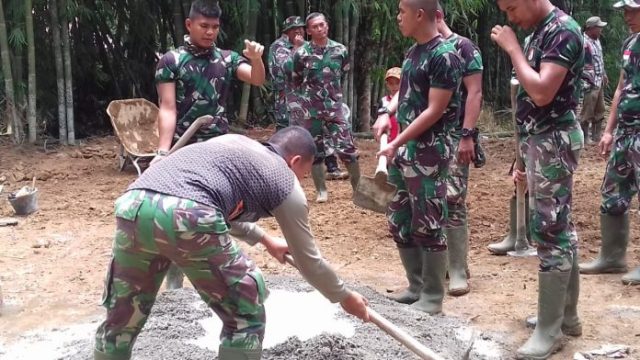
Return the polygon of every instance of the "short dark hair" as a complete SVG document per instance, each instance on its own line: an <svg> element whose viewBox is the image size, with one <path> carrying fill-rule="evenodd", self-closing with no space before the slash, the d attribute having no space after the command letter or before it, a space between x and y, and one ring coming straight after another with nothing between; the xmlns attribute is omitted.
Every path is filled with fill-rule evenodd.
<svg viewBox="0 0 640 360"><path fill-rule="evenodd" d="M268 141L268 143L277 148L286 159L294 156L299 155L305 160L311 160L315 158L317 151L314 139L306 128L298 126L290 126L275 133Z"/></svg>
<svg viewBox="0 0 640 360"><path fill-rule="evenodd" d="M218 1L206 0L194 0L191 5L189 14L189 18L193 18L199 16L203 16L205 17L218 19L222 16L222 11L219 5Z"/></svg>
<svg viewBox="0 0 640 360"><path fill-rule="evenodd" d="M314 13L310 13L307 17L306 16L305 23L307 27L309 22L310 21L319 17L321 17L326 21L327 21L326 17L323 13L319 12L312 12Z"/></svg>

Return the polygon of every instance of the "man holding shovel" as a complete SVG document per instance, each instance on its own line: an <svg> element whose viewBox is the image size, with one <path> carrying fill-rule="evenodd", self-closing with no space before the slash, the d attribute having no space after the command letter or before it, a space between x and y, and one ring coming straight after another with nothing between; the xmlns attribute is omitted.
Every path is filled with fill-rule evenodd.
<svg viewBox="0 0 640 360"><path fill-rule="evenodd" d="M602 155L610 154L604 179L601 187L602 201L600 208L601 233L602 241L599 257L592 262L580 265L580 273L585 274L622 273L627 271L626 254L629 238L630 219L629 210L632 199L638 192L640 184L640 104L637 99L640 94L640 15L640 1L636 0L617 1L613 7L624 10L624 19L632 33L623 43L622 68L606 128L599 144ZM640 285L640 266L621 278L624 285Z"/></svg>
<svg viewBox="0 0 640 360"><path fill-rule="evenodd" d="M563 333L580 336L582 327L577 312L579 289L577 234L571 219L571 209L573 174L577 167L580 151L584 146L583 134L575 113L580 93L581 75L584 64L583 39L579 25L569 16L546 0L497 0L498 7L507 14L509 21L524 29L535 30L523 50L520 46L513 30L508 26L495 25L490 36L509 56L521 86L517 94L517 130L520 136L520 149L527 173L514 170L515 181L527 181L530 197L531 235L537 246L538 256L540 260L537 323L533 334L525 344L517 350L517 359L545 359L562 346Z"/></svg>
<svg viewBox="0 0 640 360"><path fill-rule="evenodd" d="M452 157L452 146L449 134L456 125L459 108L459 97L456 92L461 82L462 72L462 61L453 45L445 40L438 32L436 18L438 0L400 0L397 18L400 30L404 36L413 38L417 42L408 50L403 63L398 102L397 119L402 131L395 139L382 147L378 155L393 159L389 168L389 181L398 188L387 210L390 231L399 250L401 258L411 285L406 298L416 309L432 314L441 312L444 295L444 285L447 261L447 244L443 228L447 219L446 182L449 162ZM373 128L377 138L390 129L389 114L381 114Z"/></svg>
<svg viewBox="0 0 640 360"><path fill-rule="evenodd" d="M308 225L308 206L300 181L310 170L317 151L314 140L304 128L294 126L276 132L265 145L241 135L229 134L180 149L142 174L116 202L115 210L117 225L112 258L107 275L103 303L107 310L107 318L97 329L94 354L96 360L129 360L135 341L150 314L156 295L171 262L176 263L189 278L201 297L223 322L219 360L260 359L265 327L264 301L267 294L261 272L243 252L231 235L252 244L262 243L271 255L283 263L285 253L290 252L304 278L332 302L339 302L346 311L364 320L368 320L367 301L359 294L348 289L319 253ZM269 236L254 223L259 219L274 215L287 242Z"/></svg>
<svg viewBox="0 0 640 360"><path fill-rule="evenodd" d="M255 42L245 41L244 57L233 51L218 49L215 44L220 28L221 10L217 1L205 0L194 0L191 6L189 16L184 23L189 34L185 37L185 45L164 55L158 63L155 77L160 105L158 122L159 138L158 150L152 164L167 156L171 147L186 131L197 118L206 115L211 115L213 120L199 128L188 143L200 142L227 133L229 128L226 110L226 101L234 77L242 81L258 86L265 82L265 70L262 60L263 46ZM167 279L167 289L181 288L183 276L173 267Z"/></svg>

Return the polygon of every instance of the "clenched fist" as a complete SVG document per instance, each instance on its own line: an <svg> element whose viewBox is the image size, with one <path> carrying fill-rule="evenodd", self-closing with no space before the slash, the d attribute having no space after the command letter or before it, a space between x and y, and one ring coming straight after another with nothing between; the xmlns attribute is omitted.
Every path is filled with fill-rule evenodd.
<svg viewBox="0 0 640 360"><path fill-rule="evenodd" d="M250 60L256 60L261 58L265 47L257 42L246 40L244 40L245 48L243 51L243 55Z"/></svg>
<svg viewBox="0 0 640 360"><path fill-rule="evenodd" d="M491 32L491 39L506 52L509 54L516 50L520 48L517 37L511 27L507 26L495 25Z"/></svg>

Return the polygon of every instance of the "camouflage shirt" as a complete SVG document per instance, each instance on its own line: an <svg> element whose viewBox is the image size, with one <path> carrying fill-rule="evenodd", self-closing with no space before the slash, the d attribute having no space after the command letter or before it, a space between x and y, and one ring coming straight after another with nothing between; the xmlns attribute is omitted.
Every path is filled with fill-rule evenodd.
<svg viewBox="0 0 640 360"><path fill-rule="evenodd" d="M460 96L457 90L461 83L463 68L462 61L452 43L445 41L441 36L437 37L424 44L415 44L407 51L402 67L401 83L399 91L397 117L398 122L403 129L413 122L420 114L429 107L428 96L430 88L437 88L454 91L449 105L440 119L426 131L425 135L430 132L437 134L450 132L456 125L458 121L458 113L460 105Z"/></svg>
<svg viewBox="0 0 640 360"><path fill-rule="evenodd" d="M462 78L483 72L483 65L481 53L479 47L469 39L454 33L445 40L452 43L460 56L462 60ZM468 93L468 92L463 82L461 83L460 102L460 109L459 120L455 128L456 131L461 131L464 122L465 110L465 105Z"/></svg>
<svg viewBox="0 0 640 360"><path fill-rule="evenodd" d="M166 53L160 60L157 66L155 77L157 83L175 82L176 89L177 117L176 135L181 136L193 121L204 115L212 115L215 119L214 123L202 127L194 136L199 142L228 132L228 122L226 110L226 100L230 92L232 81L239 66L243 63L248 63L247 59L235 52L214 47L210 51L202 52L195 54L187 39L187 45Z"/></svg>
<svg viewBox="0 0 640 360"><path fill-rule="evenodd" d="M635 33L625 40L623 47L622 69L624 78L622 91L617 111L618 125L618 129L640 129L640 42L638 41L640 33Z"/></svg>
<svg viewBox="0 0 640 360"><path fill-rule="evenodd" d="M274 42L269 48L268 63L269 70L272 78L273 90L279 93L286 91L286 83L288 75L287 74L291 72L291 57L293 48L293 44L288 39L287 35L283 35Z"/></svg>
<svg viewBox="0 0 640 360"><path fill-rule="evenodd" d="M521 86L517 95L517 118L520 134L539 134L557 128L564 128L576 122L575 110L579 99L584 58L583 37L579 26L574 19L555 7L539 25L525 44L524 53L529 64L535 71L539 72L542 63L549 62L562 66L568 69L564 80L551 103L542 107L537 106Z"/></svg>
<svg viewBox="0 0 640 360"><path fill-rule="evenodd" d="M604 66L604 62L601 44L599 39L593 39L586 34L583 34L584 39L585 59L583 77L586 87L602 88L605 73Z"/></svg>
<svg viewBox="0 0 640 360"><path fill-rule="evenodd" d="M344 45L329 39L326 47L321 47L310 41L305 43L294 53L293 58L292 84L295 88L295 95L310 107L319 111L326 110L341 111L343 95L341 81L350 68L347 49Z"/></svg>

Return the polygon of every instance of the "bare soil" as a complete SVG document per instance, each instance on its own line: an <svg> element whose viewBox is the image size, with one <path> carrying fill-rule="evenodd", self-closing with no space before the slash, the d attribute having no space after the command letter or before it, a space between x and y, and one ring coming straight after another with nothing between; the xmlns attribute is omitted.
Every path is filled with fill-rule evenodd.
<svg viewBox="0 0 640 360"><path fill-rule="evenodd" d="M0 340L10 343L29 330L73 324L102 313L99 303L114 230L113 202L136 176L134 168L120 173L117 168L117 139L112 137L90 139L78 147L14 147L0 138L0 183L5 187L0 199L0 218L14 215L5 193L29 184L35 175L39 192L39 212L20 218L17 226L0 227L0 279L5 305L0 323ZM520 259L490 255L485 248L489 243L500 240L506 231L508 222L508 200L514 190L507 173L513 157L514 143L510 140L491 140L485 143L489 163L482 169L472 169L468 201L471 242L470 251L471 293L460 298L446 297L444 306L445 312L468 320L480 330L506 334L515 348L527 339L531 331L524 326L524 317L535 313L537 301L537 258ZM328 182L330 202L316 205L311 179L305 179L304 186L310 200L311 226L323 254L347 281L371 287L381 293L399 289L406 284L398 256L382 215L357 208L351 202L351 189L348 181ZM580 314L585 327L582 337L568 339L565 348L552 359L570 359L574 352L595 349L606 343L619 343L632 346L632 358L640 358L640 287L622 286L619 275L581 276ZM575 180L573 216L580 236L580 255L582 262L594 258L599 250L599 189L606 163L592 145L584 151ZM263 248L259 246L247 250L267 275L295 275L294 270L271 259ZM635 203L631 214L632 234L627 258L630 266L640 266L640 217ZM359 144L364 175L371 175L375 167L375 142L362 140ZM274 234L280 233L274 220L264 220L261 225ZM265 138L270 131L251 131L252 137Z"/></svg>

